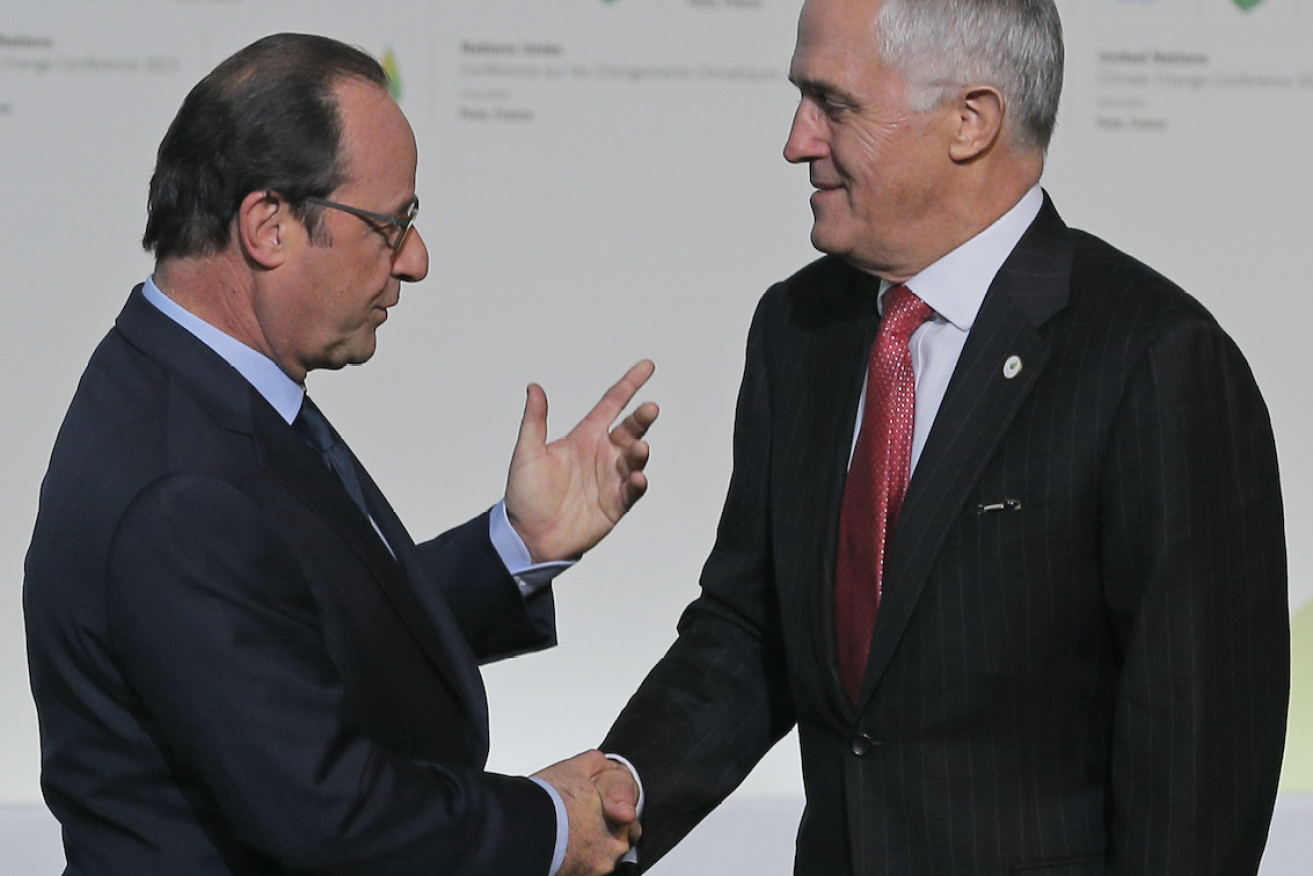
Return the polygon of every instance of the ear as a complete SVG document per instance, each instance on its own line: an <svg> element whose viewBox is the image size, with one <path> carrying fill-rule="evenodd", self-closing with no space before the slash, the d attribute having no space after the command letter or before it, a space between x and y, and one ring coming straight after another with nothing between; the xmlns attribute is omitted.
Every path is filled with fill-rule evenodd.
<svg viewBox="0 0 1313 876"><path fill-rule="evenodd" d="M989 152L1000 138L1005 115L1006 103L1000 92L992 86L976 85L968 87L961 92L953 105L954 115L954 129L950 144L950 156L956 163L965 163Z"/></svg>
<svg viewBox="0 0 1313 876"><path fill-rule="evenodd" d="M248 194L242 201L235 219L237 240L245 257L262 268L271 269L283 264L287 256L286 247L291 229L290 223L299 222L291 214L288 204L277 193L266 191L256 191Z"/></svg>

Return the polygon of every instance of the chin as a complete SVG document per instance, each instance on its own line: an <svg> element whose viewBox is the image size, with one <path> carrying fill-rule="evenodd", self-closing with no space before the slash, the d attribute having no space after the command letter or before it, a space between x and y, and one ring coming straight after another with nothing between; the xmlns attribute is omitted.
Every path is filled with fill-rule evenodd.
<svg viewBox="0 0 1313 876"><path fill-rule="evenodd" d="M810 237L811 242L814 248L823 253L840 256L848 250L840 244L838 235L831 229L824 227L822 223L818 221L813 226Z"/></svg>
<svg viewBox="0 0 1313 876"><path fill-rule="evenodd" d="M372 333L366 338L361 338L352 343L341 344L326 355L324 363L316 367L328 370L338 370L348 366L363 364L371 359L376 350L376 340Z"/></svg>
<svg viewBox="0 0 1313 876"><path fill-rule="evenodd" d="M346 364L355 365L360 365L365 363L371 359L376 351L376 345L372 343L367 346L369 347L353 351Z"/></svg>

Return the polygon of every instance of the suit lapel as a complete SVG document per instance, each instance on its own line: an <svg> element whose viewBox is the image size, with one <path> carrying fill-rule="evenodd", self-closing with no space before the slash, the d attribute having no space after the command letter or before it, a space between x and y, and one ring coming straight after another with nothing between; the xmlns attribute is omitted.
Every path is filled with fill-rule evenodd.
<svg viewBox="0 0 1313 876"><path fill-rule="evenodd" d="M938 557L939 549L983 470L1049 360L1049 345L1038 329L1066 305L1071 270L1072 248L1064 225L1046 196L1044 208L992 282L963 350L909 486L886 558L884 595L875 629L859 707L865 706L893 656ZM1010 377L1004 366L1015 355L1022 369Z"/></svg>
<svg viewBox="0 0 1313 876"><path fill-rule="evenodd" d="M333 473L244 378L221 357L149 303L138 288L134 290L115 325L127 341L171 372L208 411L222 428L252 436L260 466L316 512L362 562L456 696L476 719L478 738L471 739L471 749L485 758L487 749L486 700L474 660L441 594L430 586L410 538L367 473L357 464L371 512L389 541L386 546Z"/></svg>
<svg viewBox="0 0 1313 876"><path fill-rule="evenodd" d="M400 587L385 586L389 599L406 620L432 660L439 667L468 713L469 721L462 722L476 763L486 762L489 746L489 726L486 693L478 668L478 661L445 598L426 571L413 541L403 524L368 473L357 461L362 489L371 514L394 552L406 575Z"/></svg>
<svg viewBox="0 0 1313 876"><path fill-rule="evenodd" d="M262 466L316 512L363 562L377 585L477 724L480 740L471 740L475 751L486 755L486 701L475 668L476 662L444 600L435 592L415 555L414 543L371 478L357 460L356 466L368 507L386 540L386 545L336 477L268 404L253 404L252 430Z"/></svg>
<svg viewBox="0 0 1313 876"><path fill-rule="evenodd" d="M402 569L336 477L285 421L266 404L258 404L258 394L252 387L252 431L261 465L274 477L316 511L319 515L352 550L380 582L404 578Z"/></svg>
<svg viewBox="0 0 1313 876"><path fill-rule="evenodd" d="M833 259L817 263L834 274L800 285L790 304L789 323L802 329L806 342L781 365L780 392L786 394L776 402L789 415L774 426L779 449L774 476L779 480L774 527L787 535L787 543L805 547L801 550L779 551L777 575L783 581L818 582L808 587L799 603L809 616L788 621L800 632L794 639L809 649L837 714L850 707L838 675L833 588L838 519L865 367L879 322L878 303L879 280Z"/></svg>

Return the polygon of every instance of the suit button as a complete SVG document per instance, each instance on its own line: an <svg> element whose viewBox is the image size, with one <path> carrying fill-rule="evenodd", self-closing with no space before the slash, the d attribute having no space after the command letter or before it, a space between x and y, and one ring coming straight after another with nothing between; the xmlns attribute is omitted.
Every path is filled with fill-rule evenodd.
<svg viewBox="0 0 1313 876"><path fill-rule="evenodd" d="M870 751L873 746L880 744L865 734L859 734L853 738L851 748L853 754L859 757L863 757Z"/></svg>

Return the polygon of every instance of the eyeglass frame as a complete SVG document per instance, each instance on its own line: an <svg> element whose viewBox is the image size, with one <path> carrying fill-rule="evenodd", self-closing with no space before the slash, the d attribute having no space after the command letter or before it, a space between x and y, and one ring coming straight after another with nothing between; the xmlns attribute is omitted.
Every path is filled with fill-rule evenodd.
<svg viewBox="0 0 1313 876"><path fill-rule="evenodd" d="M415 195L405 216L397 216L379 213L314 196L305 196L301 201L319 206L336 209L369 220L398 228L400 232L395 243L390 245L394 252L400 252L412 226L419 213L419 198Z"/></svg>

